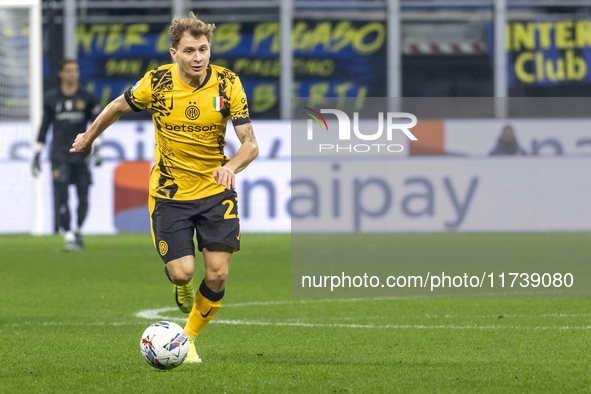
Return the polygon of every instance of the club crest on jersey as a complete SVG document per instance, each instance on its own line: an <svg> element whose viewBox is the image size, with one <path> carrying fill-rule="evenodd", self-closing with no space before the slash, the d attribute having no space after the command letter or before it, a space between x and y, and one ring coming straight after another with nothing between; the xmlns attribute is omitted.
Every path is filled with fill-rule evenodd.
<svg viewBox="0 0 591 394"><path fill-rule="evenodd" d="M223 97L221 96L217 97L213 97L213 106L215 110L216 111L220 111L223 107Z"/></svg>
<svg viewBox="0 0 591 394"><path fill-rule="evenodd" d="M166 255L166 254L168 251L168 244L163 240L162 239L159 243L159 251L162 256Z"/></svg>
<svg viewBox="0 0 591 394"><path fill-rule="evenodd" d="M76 100L76 108L78 111L82 111L83 110L86 108L86 105L84 101L79 99L80 100Z"/></svg>
<svg viewBox="0 0 591 394"><path fill-rule="evenodd" d="M189 107L186 108L185 113L186 118L190 120L194 120L198 118L200 114L200 110L196 105L195 107L196 102L189 102Z"/></svg>

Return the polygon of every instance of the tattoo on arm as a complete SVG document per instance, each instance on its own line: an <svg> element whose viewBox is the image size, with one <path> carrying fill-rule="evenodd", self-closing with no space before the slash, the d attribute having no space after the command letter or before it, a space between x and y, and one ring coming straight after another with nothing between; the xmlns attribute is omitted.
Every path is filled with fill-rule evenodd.
<svg viewBox="0 0 591 394"><path fill-rule="evenodd" d="M239 139L242 144L247 140L251 141L255 139L253 130L252 125L251 123L247 123L242 126L237 127L236 129L236 133Z"/></svg>

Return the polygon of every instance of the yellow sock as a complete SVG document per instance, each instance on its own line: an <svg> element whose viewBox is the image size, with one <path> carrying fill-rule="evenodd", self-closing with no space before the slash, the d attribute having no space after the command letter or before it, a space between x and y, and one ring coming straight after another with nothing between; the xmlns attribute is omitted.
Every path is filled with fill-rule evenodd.
<svg viewBox="0 0 591 394"><path fill-rule="evenodd" d="M225 289L218 293L214 292L207 287L203 280L195 296L195 302L184 329L188 336L195 338L203 328L209 323L220 307L221 301L224 295Z"/></svg>

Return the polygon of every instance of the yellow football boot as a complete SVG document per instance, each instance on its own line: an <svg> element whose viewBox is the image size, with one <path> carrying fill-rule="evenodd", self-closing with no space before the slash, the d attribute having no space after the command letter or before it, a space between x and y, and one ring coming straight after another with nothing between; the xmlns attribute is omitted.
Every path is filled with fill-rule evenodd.
<svg viewBox="0 0 591 394"><path fill-rule="evenodd" d="M189 347L189 351L185 360L184 363L202 363L202 361L198 354L196 352L194 343L195 339L189 338L189 342L190 346Z"/></svg>
<svg viewBox="0 0 591 394"><path fill-rule="evenodd" d="M180 310L185 313L190 313L193 307L195 294L193 290L193 281L191 280L187 285L181 286L174 285L174 291L175 301Z"/></svg>

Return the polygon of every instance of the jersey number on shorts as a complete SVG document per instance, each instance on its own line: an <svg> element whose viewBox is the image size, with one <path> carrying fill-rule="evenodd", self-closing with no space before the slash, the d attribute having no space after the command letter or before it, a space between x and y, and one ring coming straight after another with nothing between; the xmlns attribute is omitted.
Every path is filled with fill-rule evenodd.
<svg viewBox="0 0 591 394"><path fill-rule="evenodd" d="M234 219L239 218L238 215L239 214L233 214L231 213L234 208L235 204L233 201L229 200L225 200L221 203L224 205L228 205L228 207L224 215L224 219ZM235 199L237 203L237 196Z"/></svg>

